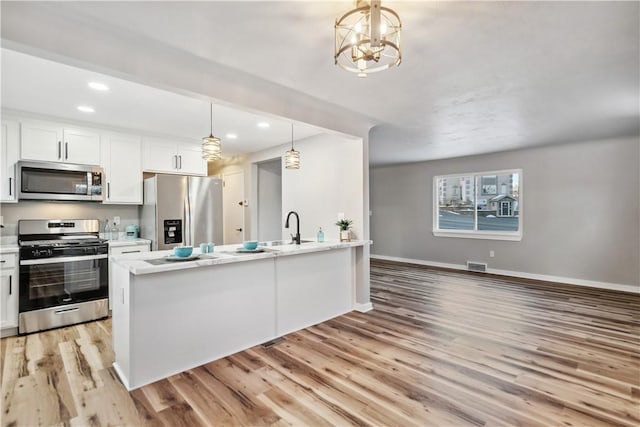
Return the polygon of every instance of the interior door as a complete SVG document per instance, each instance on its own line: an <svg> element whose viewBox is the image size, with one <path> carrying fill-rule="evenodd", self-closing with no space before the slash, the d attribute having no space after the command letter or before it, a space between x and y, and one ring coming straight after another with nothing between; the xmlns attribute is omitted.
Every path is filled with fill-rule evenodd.
<svg viewBox="0 0 640 427"><path fill-rule="evenodd" d="M228 244L241 243L244 239L244 211L245 207L244 194L244 173L241 171L223 175L223 206L224 244Z"/></svg>

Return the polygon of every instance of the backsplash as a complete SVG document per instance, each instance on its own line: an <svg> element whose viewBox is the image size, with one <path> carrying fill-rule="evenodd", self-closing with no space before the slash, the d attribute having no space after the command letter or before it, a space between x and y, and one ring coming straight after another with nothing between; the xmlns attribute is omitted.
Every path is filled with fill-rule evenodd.
<svg viewBox="0 0 640 427"><path fill-rule="evenodd" d="M139 225L138 205L106 205L97 203L81 202L67 202L22 201L14 204L6 203L0 204L0 215L2 215L4 228L0 229L0 236L17 236L17 223L21 219L100 219L101 231L104 226L104 219L109 218L112 222L114 216L120 216L121 221L119 227L120 231L124 231L124 227L131 224Z"/></svg>

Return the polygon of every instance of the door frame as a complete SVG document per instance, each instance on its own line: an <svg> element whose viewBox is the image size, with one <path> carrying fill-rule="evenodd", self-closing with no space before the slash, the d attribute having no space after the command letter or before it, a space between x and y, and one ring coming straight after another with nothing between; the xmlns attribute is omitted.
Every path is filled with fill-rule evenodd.
<svg viewBox="0 0 640 427"><path fill-rule="evenodd" d="M227 242L227 228L224 220L227 207L227 203L224 203L225 197L225 193L227 186L227 177L237 175L242 175L241 199L244 203L242 211L242 219L241 223L242 225L241 240L244 241L246 234L246 216L245 212L246 206L245 175L244 170L236 170L231 172L223 173L221 176L223 183L223 242L226 246Z"/></svg>

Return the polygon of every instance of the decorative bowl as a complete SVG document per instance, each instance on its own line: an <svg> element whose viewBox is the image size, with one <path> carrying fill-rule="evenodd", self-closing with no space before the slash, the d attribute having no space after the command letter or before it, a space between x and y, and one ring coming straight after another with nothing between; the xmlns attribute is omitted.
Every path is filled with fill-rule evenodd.
<svg viewBox="0 0 640 427"><path fill-rule="evenodd" d="M178 246L174 248L174 252L175 256L180 257L188 257L192 254L193 250L193 246Z"/></svg>
<svg viewBox="0 0 640 427"><path fill-rule="evenodd" d="M244 241L243 244L244 249L249 250L253 250L257 249L258 245L258 241Z"/></svg>

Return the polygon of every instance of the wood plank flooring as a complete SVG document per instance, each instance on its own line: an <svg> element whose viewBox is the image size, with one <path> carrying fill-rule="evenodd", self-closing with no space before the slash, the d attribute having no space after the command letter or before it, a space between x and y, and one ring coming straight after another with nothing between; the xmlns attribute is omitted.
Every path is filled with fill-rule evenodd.
<svg viewBox="0 0 640 427"><path fill-rule="evenodd" d="M2 426L69 425L73 426L140 425L188 426L215 425L286 426L360 425L385 426L504 426L508 425L565 426L640 426L640 295L445 271L385 262L372 262L372 296L375 309L365 314L355 312L292 334L273 346L254 348L171 377L128 393L120 384L111 366L114 357L110 347L110 319L21 337L1 339Z"/></svg>

